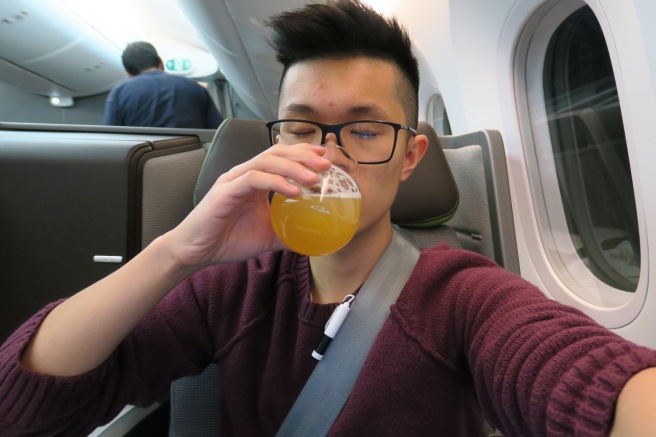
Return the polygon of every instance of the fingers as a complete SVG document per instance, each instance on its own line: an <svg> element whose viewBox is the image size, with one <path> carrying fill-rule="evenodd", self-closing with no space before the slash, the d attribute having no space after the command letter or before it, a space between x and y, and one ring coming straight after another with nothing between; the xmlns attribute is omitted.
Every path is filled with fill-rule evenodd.
<svg viewBox="0 0 656 437"><path fill-rule="evenodd" d="M176 249L179 259L185 259L186 265L203 266L218 262L246 259L267 250L283 247L275 235L269 217L268 192L274 191L289 197L297 197L300 193L300 188L289 180L302 185L311 185L319 180L316 173L330 169L330 161L322 157L324 149L319 146L302 144L295 146L274 146L252 159L233 168L218 179L212 188L198 205L176 229L181 248Z"/></svg>
<svg viewBox="0 0 656 437"><path fill-rule="evenodd" d="M240 179L252 188L280 192L281 194L294 196L299 194L299 189L294 184L290 183L288 178L302 185L307 186L316 183L318 179L317 172L326 171L331 165L330 161L324 158L325 149L320 146L303 144L294 146L278 145L273 146L254 158L235 167L219 178L219 184Z"/></svg>
<svg viewBox="0 0 656 437"><path fill-rule="evenodd" d="M247 172L240 175L235 179L225 182L220 177L217 183L226 187L230 187L230 195L238 197L248 195L254 191L274 191L289 197L297 197L300 193L300 188L294 184L286 177L258 170L248 170ZM316 173L311 173L314 177L316 180Z"/></svg>

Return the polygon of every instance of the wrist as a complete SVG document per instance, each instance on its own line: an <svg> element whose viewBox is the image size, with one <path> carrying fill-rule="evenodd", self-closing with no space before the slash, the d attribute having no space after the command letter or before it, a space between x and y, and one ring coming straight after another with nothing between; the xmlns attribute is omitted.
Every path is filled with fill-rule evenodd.
<svg viewBox="0 0 656 437"><path fill-rule="evenodd" d="M189 264L182 260L185 258L179 255L179 244L176 243L176 237L172 230L155 239L145 250L153 253L153 261L158 266L156 266L165 278L174 286L176 285L202 267Z"/></svg>

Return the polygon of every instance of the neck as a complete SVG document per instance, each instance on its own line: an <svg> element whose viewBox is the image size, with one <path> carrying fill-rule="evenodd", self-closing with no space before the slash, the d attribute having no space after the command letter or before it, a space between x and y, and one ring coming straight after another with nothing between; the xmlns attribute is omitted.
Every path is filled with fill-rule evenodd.
<svg viewBox="0 0 656 437"><path fill-rule="evenodd" d="M152 67L141 71L140 74L147 73L155 71L161 71L161 68L157 67Z"/></svg>
<svg viewBox="0 0 656 437"><path fill-rule="evenodd" d="M314 302L323 303L341 302L345 295L354 293L364 282L391 240L392 232L390 223L384 221L356 235L347 246L333 254L317 257L311 257L310 262L312 277L311 293Z"/></svg>

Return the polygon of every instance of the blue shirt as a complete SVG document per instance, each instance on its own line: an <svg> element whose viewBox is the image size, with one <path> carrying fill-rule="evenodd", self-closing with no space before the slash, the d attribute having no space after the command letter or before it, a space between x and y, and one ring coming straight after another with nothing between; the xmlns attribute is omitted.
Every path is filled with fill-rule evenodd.
<svg viewBox="0 0 656 437"><path fill-rule="evenodd" d="M206 89L196 82L190 79L166 73L160 70L146 72L131 78L121 83L112 89L106 101L104 120L105 125L158 127L199 128L214 129L221 123L222 118Z"/></svg>

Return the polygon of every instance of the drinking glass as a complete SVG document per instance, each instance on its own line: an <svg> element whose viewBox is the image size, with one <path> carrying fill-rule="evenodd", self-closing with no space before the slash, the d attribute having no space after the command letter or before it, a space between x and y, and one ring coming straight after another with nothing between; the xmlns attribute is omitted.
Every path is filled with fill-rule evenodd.
<svg viewBox="0 0 656 437"><path fill-rule="evenodd" d="M358 163L340 147L330 145L325 156L334 163L328 171L318 173L319 182L309 187L299 185L302 193L292 199L275 192L271 205L271 222L276 233L282 242L291 250L304 255L313 256L325 255L336 252L347 244L356 232L359 222L361 206L361 196L355 177Z"/></svg>

